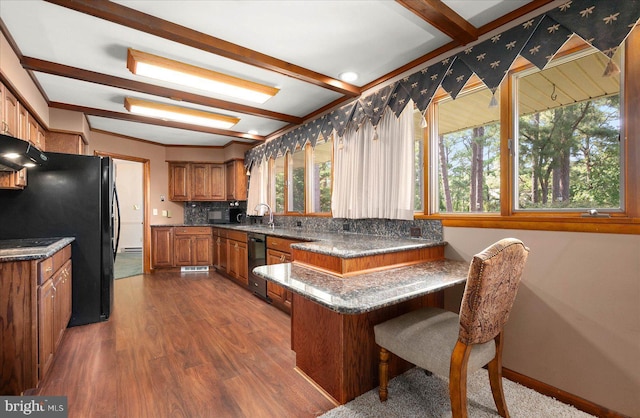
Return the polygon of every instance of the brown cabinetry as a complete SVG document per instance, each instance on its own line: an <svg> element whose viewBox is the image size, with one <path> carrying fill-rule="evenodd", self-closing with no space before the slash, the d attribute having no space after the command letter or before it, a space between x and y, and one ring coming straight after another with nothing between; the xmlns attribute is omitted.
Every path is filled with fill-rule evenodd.
<svg viewBox="0 0 640 418"><path fill-rule="evenodd" d="M82 155L85 151L85 144L81 135L63 132L50 132L47 134L46 141L46 148L48 152L53 152Z"/></svg>
<svg viewBox="0 0 640 418"><path fill-rule="evenodd" d="M0 262L0 307L3 326L0 329L0 356L3 371L0 375L0 395L20 395L29 389L36 388L53 362L55 354L71 316L72 287L71 282L71 247L68 245L52 256L42 260Z"/></svg>
<svg viewBox="0 0 640 418"><path fill-rule="evenodd" d="M214 264L213 257L213 240L211 227L188 226L184 227L170 227L154 226L152 229L152 268L166 268L188 266L210 266Z"/></svg>
<svg viewBox="0 0 640 418"><path fill-rule="evenodd" d="M234 160L226 162L226 171L225 175L226 179L226 200L247 200L247 182L246 173L244 169L243 160Z"/></svg>
<svg viewBox="0 0 640 418"><path fill-rule="evenodd" d="M225 165L217 163L175 162L169 162L169 199L173 201L218 201L225 200L226 196L225 189Z"/></svg>
<svg viewBox="0 0 640 418"><path fill-rule="evenodd" d="M276 237L267 236L267 265L291 262L292 260L290 245L299 241L292 240ZM286 312L291 314L292 300L293 297L292 292L275 283L268 281L267 284L267 295L272 301L273 305Z"/></svg>
<svg viewBox="0 0 640 418"><path fill-rule="evenodd" d="M236 231L227 231L227 253L228 257L227 272L230 277L243 286L248 286L248 260L247 233Z"/></svg>
<svg viewBox="0 0 640 418"><path fill-rule="evenodd" d="M152 235L151 233L152 241L151 245L152 259L152 268L167 268L173 266L173 227L152 227Z"/></svg>
<svg viewBox="0 0 640 418"><path fill-rule="evenodd" d="M15 96L8 90L4 84L0 83L0 97L1 101L0 106L0 133L15 137L19 137L19 117L18 119L19 111L19 105Z"/></svg>
<svg viewBox="0 0 640 418"><path fill-rule="evenodd" d="M188 163L169 163L169 199L173 201L187 201L191 199L190 182L190 172Z"/></svg>
<svg viewBox="0 0 640 418"><path fill-rule="evenodd" d="M210 227L176 227L174 233L174 262L175 266L208 266L213 264L212 247L212 233Z"/></svg>
<svg viewBox="0 0 640 418"><path fill-rule="evenodd" d="M67 259L61 267L57 268L61 258L65 258L65 249L50 258L41 262L39 267L42 271L40 278L46 277L49 271L56 270L54 274L47 278L38 288L38 346L39 368L38 374L39 380L43 379L51 365L71 316L71 260Z"/></svg>

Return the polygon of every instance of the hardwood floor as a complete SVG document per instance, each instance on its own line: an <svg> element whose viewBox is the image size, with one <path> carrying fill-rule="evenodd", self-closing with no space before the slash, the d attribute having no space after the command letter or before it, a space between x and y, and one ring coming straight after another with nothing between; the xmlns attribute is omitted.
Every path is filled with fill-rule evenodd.
<svg viewBox="0 0 640 418"><path fill-rule="evenodd" d="M214 273L156 273L152 275L136 276L115 281L115 311L108 322L68 328L50 372L38 391L38 395L63 395L68 397L69 418L89 418L114 417L122 418L171 417L313 417L332 409L335 405L294 370L295 354L290 348L290 317L228 280Z"/></svg>

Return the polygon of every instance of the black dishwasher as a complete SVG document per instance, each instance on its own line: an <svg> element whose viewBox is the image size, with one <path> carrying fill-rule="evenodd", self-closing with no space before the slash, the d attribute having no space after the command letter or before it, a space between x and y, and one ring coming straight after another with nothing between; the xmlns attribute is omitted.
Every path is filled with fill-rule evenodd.
<svg viewBox="0 0 640 418"><path fill-rule="evenodd" d="M254 233L248 233L248 254L249 286L255 295L265 300L270 301L267 295L267 284L265 279L254 274L253 269L258 266L266 265L266 237L264 234Z"/></svg>

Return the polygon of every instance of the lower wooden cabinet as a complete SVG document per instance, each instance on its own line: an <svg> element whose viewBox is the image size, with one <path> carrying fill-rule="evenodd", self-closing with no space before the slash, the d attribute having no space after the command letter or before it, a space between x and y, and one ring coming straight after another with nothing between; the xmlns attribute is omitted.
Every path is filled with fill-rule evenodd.
<svg viewBox="0 0 640 418"><path fill-rule="evenodd" d="M154 269L159 268L167 268L187 266L214 266L214 241L211 227L201 226L171 227L154 226L152 229L152 266Z"/></svg>
<svg viewBox="0 0 640 418"><path fill-rule="evenodd" d="M152 227L151 230L152 234L151 235L152 240L151 244L152 260L152 268L166 268L173 267L173 233L174 227Z"/></svg>
<svg viewBox="0 0 640 418"><path fill-rule="evenodd" d="M38 334L39 380L43 379L50 367L71 317L71 260L69 259L50 277L38 287Z"/></svg>
<svg viewBox="0 0 640 418"><path fill-rule="evenodd" d="M267 265L291 262L293 260L290 245L299 241L292 240L276 237L267 236ZM292 292L268 280L267 285L267 296L272 300L272 304L287 313L291 313L292 307L292 301L293 297Z"/></svg>
<svg viewBox="0 0 640 418"><path fill-rule="evenodd" d="M71 316L72 287L71 246L67 245L49 258L37 260L0 262L0 317L2 324L0 328L0 357L2 365L0 376L0 395L22 395L28 390L37 388L39 383L46 375L54 360L55 355Z"/></svg>
<svg viewBox="0 0 640 418"><path fill-rule="evenodd" d="M230 239L228 239L228 261L227 271L232 278L244 286L248 286L248 261L247 242L238 241Z"/></svg>
<svg viewBox="0 0 640 418"><path fill-rule="evenodd" d="M27 168L22 168L24 169L18 171L12 172L0 172L0 189L16 189L20 190L25 188L27 185Z"/></svg>

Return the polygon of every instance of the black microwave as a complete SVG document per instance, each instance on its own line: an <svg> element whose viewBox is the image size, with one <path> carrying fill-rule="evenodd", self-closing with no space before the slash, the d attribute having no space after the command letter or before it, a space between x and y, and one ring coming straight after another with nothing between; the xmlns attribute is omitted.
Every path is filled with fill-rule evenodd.
<svg viewBox="0 0 640 418"><path fill-rule="evenodd" d="M242 216L242 209L238 208L219 208L215 209L208 210L208 223L213 224L219 224L240 223Z"/></svg>

